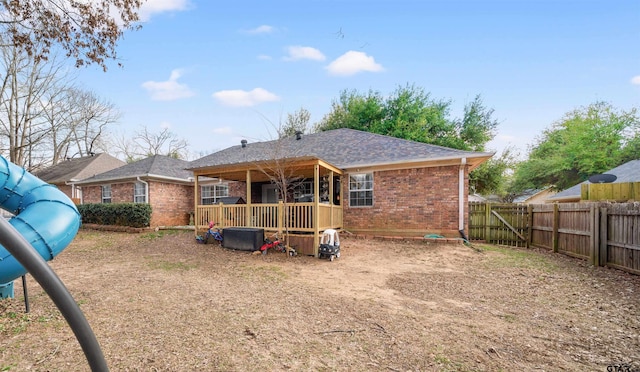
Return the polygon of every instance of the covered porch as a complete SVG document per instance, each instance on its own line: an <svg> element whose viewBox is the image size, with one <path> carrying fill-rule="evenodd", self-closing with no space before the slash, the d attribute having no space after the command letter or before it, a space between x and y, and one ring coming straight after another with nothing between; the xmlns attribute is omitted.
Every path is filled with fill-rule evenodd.
<svg viewBox="0 0 640 372"><path fill-rule="evenodd" d="M219 228L236 227L251 227L264 229L266 238L277 232L281 238L287 233L290 245L296 248L299 253L317 256L320 237L325 229L343 229L343 211L340 184L341 170L321 160L308 158L278 160L249 164L215 166L193 170L195 179L195 204L194 223L197 235L207 230L209 222L215 222ZM238 187L227 196L244 198L247 204L225 204L221 202L213 204L202 204L201 185L210 184L212 180L216 182L235 182Z"/></svg>

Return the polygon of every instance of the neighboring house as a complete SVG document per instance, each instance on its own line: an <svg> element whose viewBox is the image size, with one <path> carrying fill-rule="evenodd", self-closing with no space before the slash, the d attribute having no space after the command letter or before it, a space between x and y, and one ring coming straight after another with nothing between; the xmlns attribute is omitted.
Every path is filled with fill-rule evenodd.
<svg viewBox="0 0 640 372"><path fill-rule="evenodd" d="M550 197L557 193L550 187L546 187L541 189L530 189L523 192L523 194L518 196L519 197L514 198L513 203L528 204L538 204L543 203Z"/></svg>
<svg viewBox="0 0 640 372"><path fill-rule="evenodd" d="M429 232L458 237L461 230L466 231L469 172L493 156L493 153L463 151L349 129L339 129L312 134L294 136L267 142L243 143L190 162L189 169L194 172L196 188L203 177L235 182L239 186L229 191L229 196L243 197L245 205L233 207L237 217L221 223L237 226L253 226L271 230L281 230L282 215L289 217L289 230L313 236L312 249L316 250L319 235L324 229L337 228L364 234L394 236L422 236ZM278 168L297 178L294 202L284 214L276 185L271 181ZM196 228L201 231L209 220L218 216L228 216L232 210L224 211L218 206L205 206L196 195Z"/></svg>
<svg viewBox="0 0 640 372"><path fill-rule="evenodd" d="M120 167L127 163L105 153L101 153L84 157L68 159L64 161L40 171L34 172L35 176L48 183L56 186L70 198L71 198L78 204L82 198L81 191L76 185L77 181Z"/></svg>
<svg viewBox="0 0 640 372"><path fill-rule="evenodd" d="M468 202L474 202L478 203L483 202L487 202L487 199L484 197L476 193L468 195Z"/></svg>
<svg viewBox="0 0 640 372"><path fill-rule="evenodd" d="M630 161L603 173L608 174L616 175L616 180L612 183L640 182L640 159ZM580 183L558 193L551 197L546 199L546 202L550 203L557 202L579 202L581 199L581 185L590 183L589 181L585 181Z"/></svg>
<svg viewBox="0 0 640 372"><path fill-rule="evenodd" d="M155 155L94 176L77 182L76 185L82 187L83 195L82 203L150 203L152 210L150 227L187 225L190 221L190 215L193 210L194 193L192 172L185 169L190 164L186 161L160 155Z"/></svg>

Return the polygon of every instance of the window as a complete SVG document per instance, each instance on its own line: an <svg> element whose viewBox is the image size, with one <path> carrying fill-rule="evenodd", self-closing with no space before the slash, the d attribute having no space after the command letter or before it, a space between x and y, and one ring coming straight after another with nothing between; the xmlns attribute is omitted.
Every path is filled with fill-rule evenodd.
<svg viewBox="0 0 640 372"><path fill-rule="evenodd" d="M296 202L301 201L312 201L314 193L314 188L313 180L306 179L296 185L294 189L294 199Z"/></svg>
<svg viewBox="0 0 640 372"><path fill-rule="evenodd" d="M102 185L102 203L111 203L111 185Z"/></svg>
<svg viewBox="0 0 640 372"><path fill-rule="evenodd" d="M201 186L201 205L208 205L215 204L219 198L226 197L229 195L228 190L228 184L216 184L214 185L207 185Z"/></svg>
<svg viewBox="0 0 640 372"><path fill-rule="evenodd" d="M308 202L313 201L314 191L314 179L305 179L295 185L294 192L294 200L297 202ZM328 175L320 178L319 186L320 202L329 203L329 180ZM334 189L334 193L340 191Z"/></svg>
<svg viewBox="0 0 640 372"><path fill-rule="evenodd" d="M351 207L372 206L373 204L373 173L367 173L365 174L354 174L349 176L349 204Z"/></svg>
<svg viewBox="0 0 640 372"><path fill-rule="evenodd" d="M134 185L134 203L146 203L147 201L146 185L142 182L136 182Z"/></svg>

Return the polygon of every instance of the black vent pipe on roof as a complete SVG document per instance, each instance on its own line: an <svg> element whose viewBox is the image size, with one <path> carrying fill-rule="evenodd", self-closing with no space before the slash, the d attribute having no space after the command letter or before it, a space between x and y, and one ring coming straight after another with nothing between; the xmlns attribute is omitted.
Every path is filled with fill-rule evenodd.
<svg viewBox="0 0 640 372"><path fill-rule="evenodd" d="M300 140L302 137L303 132L301 131L296 131L296 140Z"/></svg>
<svg viewBox="0 0 640 372"><path fill-rule="evenodd" d="M242 141L241 139L241 144L242 148L245 148L247 144L247 140L243 139Z"/></svg>

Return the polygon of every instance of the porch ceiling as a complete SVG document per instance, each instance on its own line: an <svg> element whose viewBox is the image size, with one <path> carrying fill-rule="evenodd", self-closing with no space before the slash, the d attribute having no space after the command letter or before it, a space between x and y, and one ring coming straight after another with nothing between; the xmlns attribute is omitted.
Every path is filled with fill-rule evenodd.
<svg viewBox="0 0 640 372"><path fill-rule="evenodd" d="M338 175L344 174L341 170L319 159L282 159L284 160L246 164L235 164L212 167L194 170L194 176L200 176L223 179L233 181L246 181L247 175L247 171L251 171L251 182L262 182L269 181L274 174L281 172L289 177L314 178L314 166L319 165L320 176L328 175L331 171Z"/></svg>

